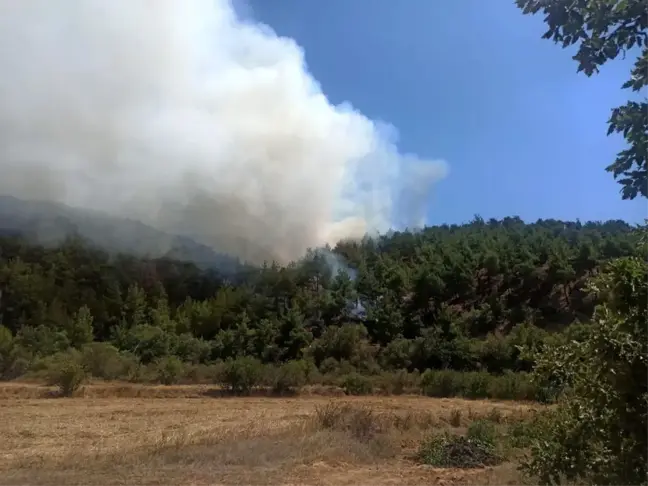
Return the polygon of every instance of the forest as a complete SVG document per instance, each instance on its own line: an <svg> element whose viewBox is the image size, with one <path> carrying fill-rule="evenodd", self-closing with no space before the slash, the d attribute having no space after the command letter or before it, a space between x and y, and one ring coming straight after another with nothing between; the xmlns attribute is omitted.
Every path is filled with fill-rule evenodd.
<svg viewBox="0 0 648 486"><path fill-rule="evenodd" d="M584 288L587 280L613 259L640 256L639 231L622 221L584 223L542 220L529 224L516 217L485 221L477 216L468 224L440 226L339 243L335 246L310 251L303 260L284 266L270 262L260 267L249 267L234 276L169 258L150 259L106 252L80 237L69 236L61 246L41 246L15 234L0 237L0 371L4 379L43 375L71 360L83 363L83 370L96 378L169 383L206 380L224 383L241 392L264 383L279 390L312 382L342 386L347 392L358 393L380 386L400 389L418 379L425 392L434 395L492 396L506 398L543 398L548 392L530 387L525 376L535 364L526 351L586 334L598 297ZM471 372L469 383L451 385L460 372ZM488 385L499 377L516 383L512 385Z"/></svg>

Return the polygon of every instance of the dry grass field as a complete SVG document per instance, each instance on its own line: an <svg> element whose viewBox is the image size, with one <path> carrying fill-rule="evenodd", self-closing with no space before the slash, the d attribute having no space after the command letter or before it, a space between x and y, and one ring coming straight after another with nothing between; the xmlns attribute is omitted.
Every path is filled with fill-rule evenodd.
<svg viewBox="0 0 648 486"><path fill-rule="evenodd" d="M414 396L386 397L328 397L324 396L220 398L209 397L207 388L187 386L163 387L124 385L89 385L78 398L48 398L49 389L32 384L2 384L0 390L0 484L60 485L153 484L316 484L320 485L521 484L513 463L478 469L437 469L419 464L413 457L422 438L432 430L446 429L460 431L476 418L493 416L502 422L531 413L536 406L523 403L437 399ZM327 416L333 413L350 415L351 421L327 423Z"/></svg>

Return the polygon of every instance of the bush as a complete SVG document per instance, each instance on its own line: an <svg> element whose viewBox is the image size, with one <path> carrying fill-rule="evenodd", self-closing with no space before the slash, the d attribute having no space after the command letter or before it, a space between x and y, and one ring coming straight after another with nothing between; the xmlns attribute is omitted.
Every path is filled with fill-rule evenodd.
<svg viewBox="0 0 648 486"><path fill-rule="evenodd" d="M171 385L177 383L183 373L184 369L183 363L175 356L167 356L156 361L157 379L159 382L165 385Z"/></svg>
<svg viewBox="0 0 648 486"><path fill-rule="evenodd" d="M216 365L199 364L193 365L186 365L185 363L184 377L192 383L212 383L218 378L221 368Z"/></svg>
<svg viewBox="0 0 648 486"><path fill-rule="evenodd" d="M495 450L498 434L494 424L489 420L482 419L472 422L469 426L467 432L467 438L479 444L485 448L492 451Z"/></svg>
<svg viewBox="0 0 648 486"><path fill-rule="evenodd" d="M142 363L147 364L151 363L160 358L174 354L177 344L177 336L158 327L142 324L128 329L118 328L115 332L115 342L118 348L132 353L138 356Z"/></svg>
<svg viewBox="0 0 648 486"><path fill-rule="evenodd" d="M460 389L458 381L459 376L457 372L446 370L435 371L427 369L421 376L421 380L420 384L423 394L429 396L442 398L447 397L452 397L460 395L459 390Z"/></svg>
<svg viewBox="0 0 648 486"><path fill-rule="evenodd" d="M273 391L279 394L292 393L302 387L306 384L306 363L302 361L288 361L280 366L277 370L273 382Z"/></svg>
<svg viewBox="0 0 648 486"><path fill-rule="evenodd" d="M72 396L76 391L80 389L86 378L86 371L81 362L81 358L78 352L70 351L71 352L62 353L52 356L48 361L47 366L48 384L57 386L59 390L60 395L67 397Z"/></svg>
<svg viewBox="0 0 648 486"><path fill-rule="evenodd" d="M341 378L341 386L347 395L367 395L373 393L373 385L370 378L356 373L351 373Z"/></svg>
<svg viewBox="0 0 648 486"><path fill-rule="evenodd" d="M85 369L94 377L109 380L113 380L122 377L126 373L128 365L125 358L116 347L104 342L96 342L85 345L82 349L81 356L82 363Z"/></svg>
<svg viewBox="0 0 648 486"><path fill-rule="evenodd" d="M508 371L502 375L494 377L489 384L487 392L487 398L507 400L538 400L542 401L542 396L543 389L536 386L533 382L531 377L528 373L520 372L516 373Z"/></svg>
<svg viewBox="0 0 648 486"><path fill-rule="evenodd" d="M483 441L479 437L461 436L451 434L447 433L433 435L423 441L419 448L418 457L422 463L436 467L473 468L496 465L502 462L502 458L495 453L494 449L488 441Z"/></svg>
<svg viewBox="0 0 648 486"><path fill-rule="evenodd" d="M31 360L27 353L22 348L15 348L6 367L4 369L1 378L4 380L12 380L20 377L24 375L28 372L31 365Z"/></svg>
<svg viewBox="0 0 648 486"><path fill-rule="evenodd" d="M495 375L484 372L463 372L451 370L426 370L421 376L420 384L421 390L424 395L443 398L448 397L461 397L473 399L488 398L514 400L534 400L538 395L538 389L533 383L529 375L525 373L519 373L507 372L502 375Z"/></svg>
<svg viewBox="0 0 648 486"><path fill-rule="evenodd" d="M489 392L491 383L497 381L497 378L484 372L473 372L471 373L466 373L462 376L463 380L458 380L459 391L460 395L466 398L474 399L493 398Z"/></svg>
<svg viewBox="0 0 648 486"><path fill-rule="evenodd" d="M400 395L406 392L417 385L415 377L404 370L383 373L381 377L381 390L387 394Z"/></svg>
<svg viewBox="0 0 648 486"><path fill-rule="evenodd" d="M122 352L120 354L123 360L123 374L129 382L141 382L149 381L149 369L141 363L138 356L130 352Z"/></svg>
<svg viewBox="0 0 648 486"><path fill-rule="evenodd" d="M211 352L211 344L207 341L195 337L188 333L183 333L178 336L175 352L176 356L182 361L186 363L196 364L206 362Z"/></svg>
<svg viewBox="0 0 648 486"><path fill-rule="evenodd" d="M19 346L32 355L38 357L50 356L60 352L64 352L70 347L70 343L65 332L52 329L44 325L40 325L35 327L27 326L21 327L13 340L14 344Z"/></svg>
<svg viewBox="0 0 648 486"><path fill-rule="evenodd" d="M230 360L225 362L217 380L225 389L235 394L249 394L254 387L259 385L263 377L263 365L259 360L249 357L242 357L234 360Z"/></svg>
<svg viewBox="0 0 648 486"><path fill-rule="evenodd" d="M6 326L0 325L0 365L9 358L14 346L13 340L13 336L11 332Z"/></svg>
<svg viewBox="0 0 648 486"><path fill-rule="evenodd" d="M24 374L29 369L31 355L24 349L16 344L11 332L7 327L0 325L0 379L9 380L14 379Z"/></svg>

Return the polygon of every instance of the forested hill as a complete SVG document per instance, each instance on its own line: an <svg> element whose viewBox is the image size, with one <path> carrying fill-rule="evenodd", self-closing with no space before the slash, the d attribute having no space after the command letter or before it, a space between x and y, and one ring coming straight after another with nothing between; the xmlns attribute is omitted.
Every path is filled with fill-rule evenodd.
<svg viewBox="0 0 648 486"><path fill-rule="evenodd" d="M0 235L20 234L29 241L36 241L48 246L60 244L65 238L73 234L112 253L127 253L138 256L167 257L192 262L203 268L218 266L221 271L230 275L238 273L243 265L236 259L216 252L210 247L200 244L188 237L169 234L137 221L112 216L108 214L46 201L31 201L0 194Z"/></svg>
<svg viewBox="0 0 648 486"><path fill-rule="evenodd" d="M193 264L164 259L150 260L126 256L111 256L74 238L55 248L38 247L14 236L0 237L0 315L2 324L11 332L13 344L26 361L95 340L107 341L147 362L171 354L192 362L204 362L249 354L269 363L311 356L317 365L330 360L347 361L358 368L378 365L388 368L471 368L485 366L492 371L518 366L510 340L560 329L576 321L585 321L592 315L594 300L582 290L585 279L607 260L637 253L637 231L622 221L586 223L546 220L527 225L518 218L484 221L478 218L466 225L431 227L415 233L403 232L361 242L342 242L332 250L350 269L333 275L330 254L311 252L303 261L284 267L270 265L241 274L236 282L223 280L216 271L201 270ZM495 344L509 345L501 361L488 361L486 348Z"/></svg>

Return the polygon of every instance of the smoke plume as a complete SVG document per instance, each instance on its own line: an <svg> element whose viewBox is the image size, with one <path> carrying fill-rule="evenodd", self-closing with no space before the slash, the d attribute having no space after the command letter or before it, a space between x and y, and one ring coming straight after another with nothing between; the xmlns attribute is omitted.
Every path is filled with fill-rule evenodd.
<svg viewBox="0 0 648 486"><path fill-rule="evenodd" d="M216 249L254 262L269 258L284 261L301 257L307 248L388 228L408 214L419 224L431 184L446 174L443 161L427 161L397 152L395 130L366 118L347 104L333 107L306 68L303 51L293 40L276 36L268 27L238 20L230 3L224 0L0 0L0 192L23 198L53 201L136 219L168 232L189 236Z"/></svg>

